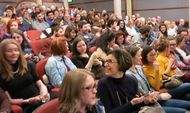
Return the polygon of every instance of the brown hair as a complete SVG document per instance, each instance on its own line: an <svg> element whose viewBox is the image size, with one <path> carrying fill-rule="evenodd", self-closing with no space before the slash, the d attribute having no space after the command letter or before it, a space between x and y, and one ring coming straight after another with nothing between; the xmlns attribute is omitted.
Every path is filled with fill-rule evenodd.
<svg viewBox="0 0 190 113"><path fill-rule="evenodd" d="M135 57L137 52L141 49L140 48L134 45L130 45L132 46L129 46L125 48L127 52L128 51L130 53L132 57Z"/></svg>
<svg viewBox="0 0 190 113"><path fill-rule="evenodd" d="M127 70L132 66L132 58L130 54L126 51L122 49L118 48L118 49L111 50L108 54L109 55L110 54L114 56L117 61L117 62L119 66L119 71L125 72Z"/></svg>
<svg viewBox="0 0 190 113"><path fill-rule="evenodd" d="M166 50L168 47L169 49L169 45L168 41L164 41L162 42L158 45L157 50L158 52L162 52Z"/></svg>

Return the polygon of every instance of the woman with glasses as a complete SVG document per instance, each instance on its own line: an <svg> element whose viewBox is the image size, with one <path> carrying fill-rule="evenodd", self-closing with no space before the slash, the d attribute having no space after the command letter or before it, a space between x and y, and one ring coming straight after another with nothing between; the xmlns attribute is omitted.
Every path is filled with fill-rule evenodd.
<svg viewBox="0 0 190 113"><path fill-rule="evenodd" d="M109 52L107 58L106 56L105 65L105 77L99 80L98 87L98 94L97 92L98 97L103 104L107 113L128 113L137 112L139 111L141 106L144 106L143 100L144 102L144 96L138 96L138 86L137 81L134 77L125 75L125 71L129 69L132 65L132 58L129 53L121 49L116 49Z"/></svg>
<svg viewBox="0 0 190 113"><path fill-rule="evenodd" d="M97 89L96 91L97 85L97 84L94 78L92 77L95 76L91 72L84 69L76 69L69 71L65 76L65 77L62 83L59 97L60 107L60 113L105 113L104 108L105 107L101 106L99 101L97 101L96 97Z"/></svg>

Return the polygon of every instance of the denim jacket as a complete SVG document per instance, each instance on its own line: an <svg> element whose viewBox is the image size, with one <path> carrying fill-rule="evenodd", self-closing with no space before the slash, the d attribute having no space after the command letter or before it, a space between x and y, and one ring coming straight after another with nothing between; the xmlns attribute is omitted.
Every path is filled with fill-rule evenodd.
<svg viewBox="0 0 190 113"><path fill-rule="evenodd" d="M64 56L63 58L60 56L51 56L48 60L45 66L45 70L48 77L50 81L51 85L53 85L55 87L59 87L61 84L63 80L65 75L68 72L67 65L71 71L71 69L76 69L76 67L68 57Z"/></svg>

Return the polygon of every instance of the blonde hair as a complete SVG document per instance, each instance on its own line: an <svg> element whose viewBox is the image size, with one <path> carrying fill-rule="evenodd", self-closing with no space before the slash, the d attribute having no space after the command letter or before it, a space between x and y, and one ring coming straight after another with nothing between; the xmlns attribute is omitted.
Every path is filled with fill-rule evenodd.
<svg viewBox="0 0 190 113"><path fill-rule="evenodd" d="M83 69L76 69L69 71L65 76L65 77L62 83L59 97L60 107L60 113L77 113L80 108L80 104L81 104L80 100L80 96L83 89L84 85L86 81L87 76L89 76L89 75L93 77L93 73L90 72L90 71Z"/></svg>
<svg viewBox="0 0 190 113"><path fill-rule="evenodd" d="M9 44L13 44L17 46L20 54L18 60L18 74L22 76L25 74L28 69L27 68L27 63L26 59L25 59L21 48L18 44L14 39L7 39L3 40L0 44L0 54L1 52L0 57L0 73L4 79L5 78L8 81L12 79L14 79L14 77L12 73L13 72L12 67L8 60L6 58L5 54L7 45Z"/></svg>

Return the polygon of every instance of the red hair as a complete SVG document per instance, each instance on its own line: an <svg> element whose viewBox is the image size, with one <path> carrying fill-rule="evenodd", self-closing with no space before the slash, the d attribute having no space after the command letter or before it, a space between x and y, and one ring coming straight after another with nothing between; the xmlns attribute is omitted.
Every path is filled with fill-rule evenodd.
<svg viewBox="0 0 190 113"><path fill-rule="evenodd" d="M51 48L50 49L52 54L58 56L62 55L66 55L68 51L67 42L66 38L64 37L56 37L52 40L51 44Z"/></svg>
<svg viewBox="0 0 190 113"><path fill-rule="evenodd" d="M17 22L18 25L18 21L14 19L10 19L7 24L7 32L10 33L11 33L10 29L11 25L13 22Z"/></svg>

